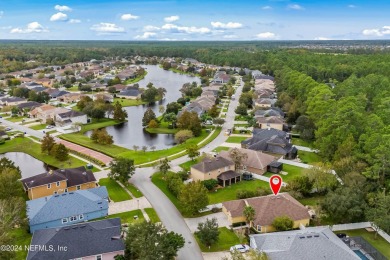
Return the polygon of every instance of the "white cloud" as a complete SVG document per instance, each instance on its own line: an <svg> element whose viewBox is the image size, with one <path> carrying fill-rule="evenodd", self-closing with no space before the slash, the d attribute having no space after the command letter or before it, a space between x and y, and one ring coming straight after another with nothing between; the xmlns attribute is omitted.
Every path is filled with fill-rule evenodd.
<svg viewBox="0 0 390 260"><path fill-rule="evenodd" d="M260 9L264 10L270 10L274 9L270 6L265 6Z"/></svg>
<svg viewBox="0 0 390 260"><path fill-rule="evenodd" d="M332 39L325 37L320 37L322 36L314 38L314 40L330 40Z"/></svg>
<svg viewBox="0 0 390 260"><path fill-rule="evenodd" d="M26 25L28 26L25 28L14 28L9 32L12 33L38 33L47 32L49 31L42 26L42 25L37 22L32 22Z"/></svg>
<svg viewBox="0 0 390 260"><path fill-rule="evenodd" d="M265 33L260 33L256 35L256 38L263 39L275 39L277 37L276 34L275 34L271 32L263 32Z"/></svg>
<svg viewBox="0 0 390 260"><path fill-rule="evenodd" d="M235 39L239 37L236 35L224 35L223 38L226 39Z"/></svg>
<svg viewBox="0 0 390 260"><path fill-rule="evenodd" d="M304 10L304 7L300 6L302 5L296 4L291 4L287 6L288 9L297 10Z"/></svg>
<svg viewBox="0 0 390 260"><path fill-rule="evenodd" d="M59 5L55 5L54 9L59 11L62 12L69 12L73 10L68 6L62 5L64 6Z"/></svg>
<svg viewBox="0 0 390 260"><path fill-rule="evenodd" d="M143 27L143 31L148 32L155 31L159 31L160 29L161 28L152 25L148 25Z"/></svg>
<svg viewBox="0 0 390 260"><path fill-rule="evenodd" d="M70 18L69 23L74 24L81 23L81 20L77 19L71 19Z"/></svg>
<svg viewBox="0 0 390 260"><path fill-rule="evenodd" d="M358 6L351 4L346 7L350 8L356 8Z"/></svg>
<svg viewBox="0 0 390 260"><path fill-rule="evenodd" d="M3 17L4 13L4 11L0 11L0 19Z"/></svg>
<svg viewBox="0 0 390 260"><path fill-rule="evenodd" d="M153 32L144 32L143 35L139 35L135 36L135 39L146 39L155 38L157 34Z"/></svg>
<svg viewBox="0 0 390 260"><path fill-rule="evenodd" d="M168 23L174 22L180 19L180 17L176 15L175 16L171 16L167 17L164 18L164 21Z"/></svg>
<svg viewBox="0 0 390 260"><path fill-rule="evenodd" d="M228 29L234 29L241 28L243 25L241 23L233 22L224 23L220 22L211 22L211 24L213 28Z"/></svg>
<svg viewBox="0 0 390 260"><path fill-rule="evenodd" d="M158 40L165 41L177 41L177 39L175 38L163 38Z"/></svg>
<svg viewBox="0 0 390 260"><path fill-rule="evenodd" d="M390 26L383 26L382 28L368 29L363 30L362 33L363 35L368 36L377 36L381 37L385 35L390 35Z"/></svg>
<svg viewBox="0 0 390 260"><path fill-rule="evenodd" d="M166 24L162 26L161 29L166 30L172 33L176 33L193 34L207 34L211 32L212 31L208 28L204 27L195 27L193 26L189 27L183 26L179 26L172 24Z"/></svg>
<svg viewBox="0 0 390 260"><path fill-rule="evenodd" d="M67 14L61 13L63 12L59 12L55 14L54 14L50 17L50 21L67 21L68 19L68 18Z"/></svg>
<svg viewBox="0 0 390 260"><path fill-rule="evenodd" d="M139 18L140 17L135 15L129 14L125 14L121 15L121 20L127 21L130 20L135 20Z"/></svg>
<svg viewBox="0 0 390 260"><path fill-rule="evenodd" d="M116 24L110 23L103 23L103 22L101 23L92 25L90 28L91 30L96 32L100 35L107 34L112 34L125 33L125 29L122 27L117 26Z"/></svg>

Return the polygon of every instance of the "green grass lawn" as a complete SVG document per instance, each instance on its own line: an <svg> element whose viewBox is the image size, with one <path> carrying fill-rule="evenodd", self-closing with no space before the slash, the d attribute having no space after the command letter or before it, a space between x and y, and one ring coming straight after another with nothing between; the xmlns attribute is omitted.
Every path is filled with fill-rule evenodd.
<svg viewBox="0 0 390 260"><path fill-rule="evenodd" d="M147 103L141 100L132 99L128 99L114 98L114 104L116 101L120 101L118 102L124 107L132 106L136 106L144 104L145 104Z"/></svg>
<svg viewBox="0 0 390 260"><path fill-rule="evenodd" d="M299 138L292 138L292 143L295 145L302 146L306 147L313 148L313 146L314 146L312 142L307 142Z"/></svg>
<svg viewBox="0 0 390 260"><path fill-rule="evenodd" d="M258 180L253 180L249 181L241 181L235 184L233 184L224 188L221 188L216 191L210 192L209 195L209 204L214 204L232 200L236 200L236 194L238 190L255 190L260 187L263 188L269 189L269 183L264 181Z"/></svg>
<svg viewBox="0 0 390 260"><path fill-rule="evenodd" d="M16 252L15 259L26 259L28 252L28 251L24 249L24 246L26 246L30 245L32 237L32 234L29 233L27 229L23 228L15 228L17 229L13 229L10 233L10 237L12 238L12 245L15 245L22 246L22 250L17 250Z"/></svg>
<svg viewBox="0 0 390 260"><path fill-rule="evenodd" d="M161 222L161 221L155 210L152 208L144 208L145 211L149 217L152 223L154 223Z"/></svg>
<svg viewBox="0 0 390 260"><path fill-rule="evenodd" d="M67 89L67 91L75 92L79 91L78 87L79 86L76 85L72 86L73 87Z"/></svg>
<svg viewBox="0 0 390 260"><path fill-rule="evenodd" d="M114 125L121 124L121 122L119 122L113 119L103 118L105 119L95 120L94 120L90 123L83 125L80 132L82 134L90 130L101 128Z"/></svg>
<svg viewBox="0 0 390 260"><path fill-rule="evenodd" d="M325 197L326 196L314 196L314 197L299 199L298 201L304 205L314 206L318 206L320 203Z"/></svg>
<svg viewBox="0 0 390 260"><path fill-rule="evenodd" d="M180 130L176 129L171 129L165 128L159 127L161 128L146 128L146 131L150 133L161 134L174 134L178 132Z"/></svg>
<svg viewBox="0 0 390 260"><path fill-rule="evenodd" d="M356 230L338 231L334 233L344 233L348 235L349 236L361 236L388 259L390 259L390 243L389 243L385 240L378 234L376 240L375 237L375 232L369 232L364 229L358 229Z"/></svg>
<svg viewBox="0 0 390 260"><path fill-rule="evenodd" d="M8 152L22 152L26 153L43 162L49 165L53 166L57 168L71 168L76 167L85 166L87 163L78 159L74 157L70 156L68 160L64 162L58 160L54 157L43 153L41 153L41 148L39 144L26 137L18 137L11 140L5 142L4 144L0 145L0 154Z"/></svg>
<svg viewBox="0 0 390 260"><path fill-rule="evenodd" d="M225 141L228 143L240 143L245 140L249 138L248 137L232 136L231 136Z"/></svg>
<svg viewBox="0 0 390 260"><path fill-rule="evenodd" d="M95 219L90 221L95 221L105 219L118 218L118 216L121 220L121 224L128 223L128 224L132 224L142 222L145 220L141 211L142 210L137 209L137 210L130 211L116 214L110 215L106 217ZM133 217L135 216L139 217L136 219Z"/></svg>
<svg viewBox="0 0 390 260"><path fill-rule="evenodd" d="M136 77L137 78L129 79L123 82L124 85L132 84L140 81L141 80L147 75L148 71L145 70L144 74L141 75Z"/></svg>
<svg viewBox="0 0 390 260"><path fill-rule="evenodd" d="M311 152L302 151L298 151L298 155L302 162L305 163L313 165L319 164L317 163L321 162L321 158L317 153Z"/></svg>
<svg viewBox="0 0 390 260"><path fill-rule="evenodd" d="M306 169L290 165L284 164L283 167L283 171L289 173L286 175L280 174L283 180L283 182L287 182L297 177L302 175ZM264 176L269 177L275 174L273 173L268 172L263 175Z"/></svg>
<svg viewBox="0 0 390 260"><path fill-rule="evenodd" d="M46 128L47 124L37 124L39 125L30 126L29 128L36 130L41 130Z"/></svg>
<svg viewBox="0 0 390 260"><path fill-rule="evenodd" d="M137 189L134 185L130 183L126 183L125 185L126 187L133 195L134 196L137 198L143 197L143 196L142 192Z"/></svg>
<svg viewBox="0 0 390 260"><path fill-rule="evenodd" d="M190 171L191 166L192 166L202 161L202 158L199 157L193 160L188 161L179 165L182 169L186 171Z"/></svg>
<svg viewBox="0 0 390 260"><path fill-rule="evenodd" d="M182 207L179 201L168 189L166 181L161 178L164 176L160 173L154 173L151 179L154 185L156 185L171 201L180 212L182 212Z"/></svg>
<svg viewBox="0 0 390 260"><path fill-rule="evenodd" d="M221 151L227 151L231 148L229 147L220 146L216 148L212 151L215 152L219 153Z"/></svg>
<svg viewBox="0 0 390 260"><path fill-rule="evenodd" d="M99 185L102 186L106 186L107 189L109 194L110 199L114 201L114 202L118 202L123 201L130 200L132 199L128 193L115 181L109 178L103 178L99 180Z"/></svg>
<svg viewBox="0 0 390 260"><path fill-rule="evenodd" d="M223 228L219 228L220 233L218 242L211 246L210 249L200 242L199 238L195 235L195 237L199 245L202 252L212 252L225 251L230 249L230 247L240 243L240 240L236 234L232 231L225 227L221 227Z"/></svg>
<svg viewBox="0 0 390 260"><path fill-rule="evenodd" d="M234 124L234 127L249 127L249 125L247 124Z"/></svg>
<svg viewBox="0 0 390 260"><path fill-rule="evenodd" d="M24 119L28 119L27 118L22 116L19 116L15 117L10 117L5 119L11 122L20 122Z"/></svg>

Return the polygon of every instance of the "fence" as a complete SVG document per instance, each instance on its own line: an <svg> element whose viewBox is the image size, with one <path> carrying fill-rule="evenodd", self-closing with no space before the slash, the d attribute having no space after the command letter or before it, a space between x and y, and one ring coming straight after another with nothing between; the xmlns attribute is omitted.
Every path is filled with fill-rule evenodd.
<svg viewBox="0 0 390 260"><path fill-rule="evenodd" d="M376 249L362 237L350 237L350 240L353 241L359 245L359 249L362 249L364 250L364 253L368 253L370 256L376 260L386 260L388 259L384 256ZM362 252L363 254L363 251L361 250Z"/></svg>
<svg viewBox="0 0 390 260"><path fill-rule="evenodd" d="M373 226L372 226L371 222L361 222L359 223L354 223L344 224L334 225L330 227L332 231L352 230L358 229L369 228L373 228L376 232L377 228ZM384 231L379 229L378 232L379 235L388 242L390 243L390 235L385 232Z"/></svg>

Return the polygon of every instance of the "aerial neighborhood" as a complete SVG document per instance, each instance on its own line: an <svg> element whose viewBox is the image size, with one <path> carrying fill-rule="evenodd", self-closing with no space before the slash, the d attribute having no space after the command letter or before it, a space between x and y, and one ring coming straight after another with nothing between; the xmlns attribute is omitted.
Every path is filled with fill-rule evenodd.
<svg viewBox="0 0 390 260"><path fill-rule="evenodd" d="M98 260L117 259L281 259L389 259L390 238L387 219L381 219L386 212L386 173L374 180L383 183L383 189L376 195L374 185L359 174L367 164L349 156L358 148L353 132L342 140L329 137L333 129L326 119L329 115L325 101L334 97L330 88L287 68L269 69L265 66L239 64L232 62L203 62L191 57L128 54L92 55L70 62L47 63L31 58L21 70L1 71L0 125L0 164L1 210L13 217L7 219L0 213L5 243L21 248L15 252L0 252L0 259L93 259ZM315 90L307 101L300 97L304 91L298 88L311 84ZM334 114L351 123L345 113L354 118L349 105ZM365 184L370 191L371 200L362 203ZM375 150L376 141L365 135L365 144ZM281 180L276 193L273 189L275 176ZM377 127L376 118L370 116L371 127ZM321 146L318 136L332 144ZM378 212L373 205L377 202L384 207ZM339 126L340 134L349 127ZM357 192L350 196L345 190ZM321 129L328 122L329 128ZM42 250L52 247L56 250Z"/></svg>

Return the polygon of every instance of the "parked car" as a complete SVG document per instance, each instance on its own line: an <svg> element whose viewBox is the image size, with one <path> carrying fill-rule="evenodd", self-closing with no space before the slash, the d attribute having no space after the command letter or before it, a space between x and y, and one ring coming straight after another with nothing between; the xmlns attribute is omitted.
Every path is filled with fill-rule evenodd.
<svg viewBox="0 0 390 260"><path fill-rule="evenodd" d="M7 127L6 129L5 127L5 131L9 131L13 129L11 127Z"/></svg>
<svg viewBox="0 0 390 260"><path fill-rule="evenodd" d="M46 129L51 129L55 127L52 125L48 125L47 124Z"/></svg>
<svg viewBox="0 0 390 260"><path fill-rule="evenodd" d="M237 245L230 247L230 251L233 252L236 250L242 253L246 253L245 252L249 251L250 247L248 245L244 245L240 244L238 245Z"/></svg>

